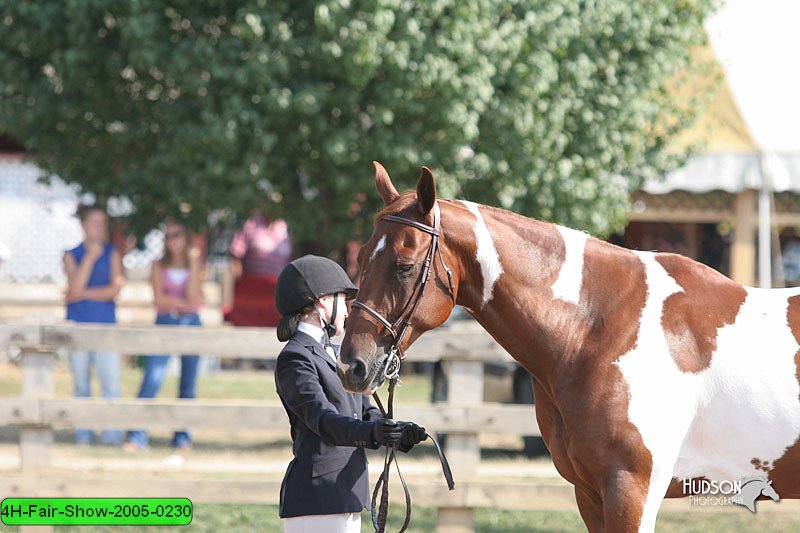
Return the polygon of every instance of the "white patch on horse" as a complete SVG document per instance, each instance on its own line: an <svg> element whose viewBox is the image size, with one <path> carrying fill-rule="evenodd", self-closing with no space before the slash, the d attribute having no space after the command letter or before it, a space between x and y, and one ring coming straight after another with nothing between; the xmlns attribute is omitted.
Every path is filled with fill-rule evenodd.
<svg viewBox="0 0 800 533"><path fill-rule="evenodd" d="M750 461L756 459L774 464L797 439L800 432L800 389L794 357L800 347L791 330L787 317L789 298L800 293L798 289L747 289L747 296L733 324L720 328L717 337L717 349L705 374L705 386L700 397L697 414L686 438L675 471L681 477L705 477L711 480L734 479L761 474Z"/></svg>
<svg viewBox="0 0 800 533"><path fill-rule="evenodd" d="M386 235L382 235L377 244L375 248L371 254L368 262L372 262L379 252L380 253L385 248L386 242Z"/></svg>
<svg viewBox="0 0 800 533"><path fill-rule="evenodd" d="M476 260L480 266L483 282L482 301L481 308L492 299L494 286L502 273L503 269L491 234L476 204L472 202L461 200L461 204L462 202L476 218L476 223L473 228L476 240Z"/></svg>
<svg viewBox="0 0 800 533"><path fill-rule="evenodd" d="M577 305L580 300L580 295L583 279L583 272L585 245L589 234L561 226L556 226L564 241L565 249L565 260L560 269L558 277L551 287L554 297Z"/></svg>
<svg viewBox="0 0 800 533"><path fill-rule="evenodd" d="M655 254L647 252L636 252L645 267L645 282L647 286L647 295L640 319L636 345L616 361L627 383L629 391L628 417L639 433L652 458L652 470L639 531L653 531L660 504L672 478L674 465L679 453L684 434L691 423L694 412L699 382L698 376L681 372L670 353L661 319L665 301L670 295L684 291L655 259Z"/></svg>
<svg viewBox="0 0 800 533"><path fill-rule="evenodd" d="M653 466L639 531L653 531L660 504L672 478L704 477L710 480L735 480L758 473L750 461L755 458L773 463L795 442L800 431L800 385L797 380L794 356L799 347L787 323L788 298L800 291L747 289L748 295L733 324L724 326L717 331L717 348L707 369L697 373L684 373L677 365L669 349L662 323L663 305L668 296L684 291L655 259L656 253L636 252L645 267L647 297L640 320L636 346L615 362L621 371L629 389L628 415L652 456ZM764 339L769 339L769 349L764 349Z"/></svg>

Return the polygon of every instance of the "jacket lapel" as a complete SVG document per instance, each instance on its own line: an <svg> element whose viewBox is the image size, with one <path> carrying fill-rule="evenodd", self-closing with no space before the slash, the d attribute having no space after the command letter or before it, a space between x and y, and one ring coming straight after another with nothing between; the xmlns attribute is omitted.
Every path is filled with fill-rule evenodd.
<svg viewBox="0 0 800 533"><path fill-rule="evenodd" d="M295 332L295 337L305 346L310 349L315 354L325 360L333 370L336 370L336 366L331 356L327 353L322 345L310 336L302 331Z"/></svg>

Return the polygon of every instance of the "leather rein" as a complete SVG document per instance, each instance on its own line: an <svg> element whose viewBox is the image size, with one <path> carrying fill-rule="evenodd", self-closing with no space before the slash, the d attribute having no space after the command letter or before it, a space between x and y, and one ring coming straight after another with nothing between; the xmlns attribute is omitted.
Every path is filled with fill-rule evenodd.
<svg viewBox="0 0 800 533"><path fill-rule="evenodd" d="M438 202L434 202L433 211L433 227L398 215L386 215L381 219L410 226L431 235L431 241L421 271L411 295L397 320L392 324L378 312L356 299L351 303L351 307L361 309L379 322L393 338L382 372L385 378L389 379L387 409L385 409L376 391L372 395L384 418L392 419L394 394L399 377L401 362L407 357L401 345L411 323L411 319L421 300L437 253L447 276L451 296L455 305L455 294L451 271L444 262L439 241L441 233L441 215ZM383 472L376 483L372 496L372 504L371 508L373 525L377 533L384 533L388 514L388 480L392 462L394 462L405 493L406 507L406 516L399 533L403 533L409 525L411 516L411 498L406 482L400 471L396 455L397 445L386 448ZM432 435L425 433L435 445L449 490L453 490L455 485L449 465L440 445ZM379 491L382 495L377 517L375 511Z"/></svg>

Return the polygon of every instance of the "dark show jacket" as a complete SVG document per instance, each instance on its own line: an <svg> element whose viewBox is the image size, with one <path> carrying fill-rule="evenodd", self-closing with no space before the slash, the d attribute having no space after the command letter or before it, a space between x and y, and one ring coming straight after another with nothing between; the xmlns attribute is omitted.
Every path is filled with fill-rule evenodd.
<svg viewBox="0 0 800 533"><path fill-rule="evenodd" d="M298 331L287 343L278 357L275 373L277 391L290 420L294 457L288 467L281 486L280 503L280 517L359 512L370 504L366 454L363 447L375 449L380 446L372 439L373 422L382 418L379 410L371 404L367 396L345 391L336 372L335 363L319 343L306 333Z"/></svg>

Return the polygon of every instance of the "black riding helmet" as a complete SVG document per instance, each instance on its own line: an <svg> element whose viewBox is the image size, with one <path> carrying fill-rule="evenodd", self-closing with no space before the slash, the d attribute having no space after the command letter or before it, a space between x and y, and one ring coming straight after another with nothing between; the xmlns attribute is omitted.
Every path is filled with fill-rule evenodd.
<svg viewBox="0 0 800 533"><path fill-rule="evenodd" d="M340 266L331 259L313 255L306 255L289 263L279 274L275 291L275 300L276 308L282 316L278 329L278 338L282 341L288 340L294 333L297 325L299 312L305 307L312 304L323 296L340 292L344 292L347 298L354 298L359 291Z"/></svg>

